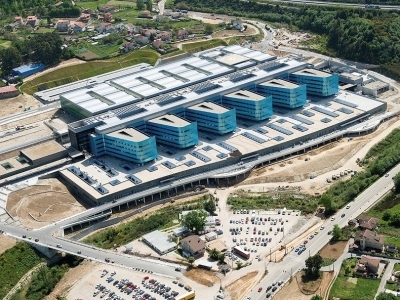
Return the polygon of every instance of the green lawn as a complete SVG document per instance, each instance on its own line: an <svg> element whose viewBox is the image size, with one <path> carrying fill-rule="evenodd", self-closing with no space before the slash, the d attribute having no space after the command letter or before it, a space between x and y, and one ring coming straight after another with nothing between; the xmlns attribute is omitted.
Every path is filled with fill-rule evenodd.
<svg viewBox="0 0 400 300"><path fill-rule="evenodd" d="M137 19L140 12L139 10L135 9L129 9L127 10L122 10L118 12L113 13L113 18L120 18L123 20L127 20L123 22L130 23L135 23L139 20Z"/></svg>
<svg viewBox="0 0 400 300"><path fill-rule="evenodd" d="M395 272L400 271L400 263L396 263L394 267L393 272Z"/></svg>
<svg viewBox="0 0 400 300"><path fill-rule="evenodd" d="M393 291L397 291L398 287L398 285L394 283L387 283L386 285L386 289L392 290Z"/></svg>
<svg viewBox="0 0 400 300"><path fill-rule="evenodd" d="M39 29L34 32L38 34L46 33L50 33L55 31L55 29L54 28L50 28L40 27Z"/></svg>
<svg viewBox="0 0 400 300"><path fill-rule="evenodd" d="M80 7L89 9L96 10L98 6L101 6L107 3L107 0L100 0L98 1L82 1L76 2L76 5Z"/></svg>
<svg viewBox="0 0 400 300"><path fill-rule="evenodd" d="M114 0L110 0L112 1L108 1L107 4L112 6L119 7L117 6L126 7L136 7L136 1L126 1Z"/></svg>
<svg viewBox="0 0 400 300"><path fill-rule="evenodd" d="M32 94L38 91L40 87L45 88L50 88L71 82L84 79L101 74L117 70L122 67L126 67L145 62L154 65L159 56L154 50L148 49L144 49L142 50L132 51L124 55L116 57L111 59L99 61L93 61L86 63L63 68L47 73L32 80L26 83L22 87L23 91L29 94Z"/></svg>
<svg viewBox="0 0 400 300"><path fill-rule="evenodd" d="M27 244L23 242L19 242L13 247L9 249L0 255L0 299L3 299L6 294L10 291L21 278L24 275L31 269L35 266L41 262L41 259L34 249Z"/></svg>
<svg viewBox="0 0 400 300"><path fill-rule="evenodd" d="M7 48L11 45L11 41L0 39L0 48Z"/></svg>
<svg viewBox="0 0 400 300"><path fill-rule="evenodd" d="M328 258L323 258L322 266L328 266L332 264L336 261L336 259Z"/></svg>
<svg viewBox="0 0 400 300"><path fill-rule="evenodd" d="M220 39L211 39L213 40L208 40L197 42L185 44L182 45L182 50L191 53L193 53L201 51L220 46L225 46L227 45L226 42Z"/></svg>
<svg viewBox="0 0 400 300"><path fill-rule="evenodd" d="M373 300L378 289L380 282L381 281L373 279L357 278L353 277L345 276L345 269L348 267L352 269L356 266L357 258L344 260L338 276L335 281L331 289L329 299L334 297L339 298L342 300Z"/></svg>

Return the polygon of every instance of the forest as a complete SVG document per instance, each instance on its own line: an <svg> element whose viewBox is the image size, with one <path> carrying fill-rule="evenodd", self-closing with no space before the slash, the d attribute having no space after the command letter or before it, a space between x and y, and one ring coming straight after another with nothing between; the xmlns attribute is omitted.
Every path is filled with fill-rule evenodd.
<svg viewBox="0 0 400 300"><path fill-rule="evenodd" d="M58 0L0 0L0 16L7 17L19 15L25 17L29 14L36 15L41 18L44 18L48 16L53 17L74 17L79 16L80 12L79 8L72 5L70 1L66 1L59 7L55 7L54 3L61 2Z"/></svg>
<svg viewBox="0 0 400 300"><path fill-rule="evenodd" d="M249 18L253 18L277 24L284 24L290 27L326 36L328 42L327 46L330 52L340 57L355 61L377 64L400 63L400 16L397 11L386 10L342 7L318 6L309 5L305 6L296 5L284 6L258 3L254 1L247 1L233 0L229 1L221 0L186 0L185 4L192 10L222 14L226 14ZM177 0L177 6L181 0Z"/></svg>

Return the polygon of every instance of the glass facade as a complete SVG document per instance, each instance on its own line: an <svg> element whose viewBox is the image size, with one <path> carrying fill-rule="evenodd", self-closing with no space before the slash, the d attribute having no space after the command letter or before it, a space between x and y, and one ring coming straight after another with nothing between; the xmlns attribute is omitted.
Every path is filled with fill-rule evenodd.
<svg viewBox="0 0 400 300"><path fill-rule="evenodd" d="M198 136L197 123L193 122L191 123L175 115L170 114L158 118L147 121L146 126L146 132L150 135L154 135L158 144L163 144L165 145L183 149L183 148L187 148L198 144Z"/></svg>
<svg viewBox="0 0 400 300"><path fill-rule="evenodd" d="M306 85L298 85L288 82L281 80L271 80L269 82L257 85L257 92L266 95L272 95L272 102L273 106L278 106L292 109L304 106L307 102L307 96Z"/></svg>
<svg viewBox="0 0 400 300"><path fill-rule="evenodd" d="M235 130L237 126L236 121L236 109L228 109L218 105L214 103L204 102L202 104L187 108L185 112L185 118L193 122L197 122L197 126L199 130L207 131L213 133L221 135L231 132Z"/></svg>
<svg viewBox="0 0 400 300"><path fill-rule="evenodd" d="M289 74L289 79L297 83L302 84L306 84L307 88L307 94L318 96L330 96L335 94L339 92L339 75L335 73L334 74L330 74L315 70L311 69L306 69L301 71Z"/></svg>
<svg viewBox="0 0 400 300"><path fill-rule="evenodd" d="M91 134L90 139L92 154L96 156L109 155L133 162L138 164L142 164L156 159L157 155L156 141L154 136L149 137L135 129L127 128L127 129L118 131L110 134ZM141 138L135 138L135 135L139 135Z"/></svg>
<svg viewBox="0 0 400 300"><path fill-rule="evenodd" d="M60 102L62 109L63 109L69 114L80 120L80 119L84 119L92 116L92 114L91 114L77 105L66 99L61 96L63 95L60 95Z"/></svg>
<svg viewBox="0 0 400 300"><path fill-rule="evenodd" d="M273 112L272 105L272 96L263 96L256 94L252 92L242 90L223 96L222 99L222 104L225 106L236 109L236 113L237 117L251 120L258 121L264 120L272 116Z"/></svg>

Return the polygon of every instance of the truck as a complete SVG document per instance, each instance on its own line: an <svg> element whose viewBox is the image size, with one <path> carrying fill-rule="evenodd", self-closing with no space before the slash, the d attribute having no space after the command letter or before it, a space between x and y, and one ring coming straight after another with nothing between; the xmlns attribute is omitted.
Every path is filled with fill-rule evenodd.
<svg viewBox="0 0 400 300"><path fill-rule="evenodd" d="M252 221L256 220L255 219L255 213L252 213L251 220Z"/></svg>
<svg viewBox="0 0 400 300"><path fill-rule="evenodd" d="M181 295L176 297L176 300L188 300L196 298L194 297L196 296L194 291L190 291L189 293Z"/></svg>
<svg viewBox="0 0 400 300"><path fill-rule="evenodd" d="M235 246L234 248L233 246L233 252L234 252L242 257L246 259L249 259L250 257L250 252L246 251L240 247L239 246Z"/></svg>

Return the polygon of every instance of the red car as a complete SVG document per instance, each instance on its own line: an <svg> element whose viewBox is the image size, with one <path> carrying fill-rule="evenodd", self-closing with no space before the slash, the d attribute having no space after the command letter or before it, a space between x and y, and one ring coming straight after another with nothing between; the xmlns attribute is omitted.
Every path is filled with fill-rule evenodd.
<svg viewBox="0 0 400 300"><path fill-rule="evenodd" d="M261 292L262 291L262 287L259 287L258 292Z"/></svg>

